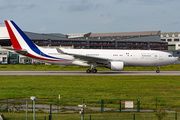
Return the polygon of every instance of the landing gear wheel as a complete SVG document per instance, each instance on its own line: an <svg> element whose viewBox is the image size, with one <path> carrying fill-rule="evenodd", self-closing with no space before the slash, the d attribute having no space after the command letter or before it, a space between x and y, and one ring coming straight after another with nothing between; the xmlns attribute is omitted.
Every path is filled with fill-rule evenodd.
<svg viewBox="0 0 180 120"><path fill-rule="evenodd" d="M158 70L156 70L156 73L160 73L160 71Z"/></svg>
<svg viewBox="0 0 180 120"><path fill-rule="evenodd" d="M92 71L93 73L97 73L97 69L93 69Z"/></svg>
<svg viewBox="0 0 180 120"><path fill-rule="evenodd" d="M160 73L160 69L159 71L160 67L161 66L157 66L157 68L156 73Z"/></svg>
<svg viewBox="0 0 180 120"><path fill-rule="evenodd" d="M92 70L88 69L87 68L86 73L91 73L91 71Z"/></svg>

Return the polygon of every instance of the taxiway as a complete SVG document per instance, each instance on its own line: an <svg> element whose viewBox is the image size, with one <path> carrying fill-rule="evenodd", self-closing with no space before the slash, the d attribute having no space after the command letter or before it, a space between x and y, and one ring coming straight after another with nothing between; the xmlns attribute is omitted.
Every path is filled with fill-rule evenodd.
<svg viewBox="0 0 180 120"><path fill-rule="evenodd" d="M106 76L107 75L109 76L114 75L119 76L124 75L128 76L139 75L147 75L145 76L149 75L151 76L154 75L152 76L156 75L154 76L164 75L168 76L175 75L180 75L180 71L162 71L159 73L154 72L156 71L99 71L96 73L87 73L84 71L0 71L0 75L84 75L88 76L95 75L102 75Z"/></svg>

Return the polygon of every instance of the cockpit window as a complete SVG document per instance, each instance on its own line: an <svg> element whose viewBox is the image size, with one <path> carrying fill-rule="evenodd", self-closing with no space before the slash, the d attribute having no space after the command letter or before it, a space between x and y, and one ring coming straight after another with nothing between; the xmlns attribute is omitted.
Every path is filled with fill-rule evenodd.
<svg viewBox="0 0 180 120"><path fill-rule="evenodd" d="M172 55L168 55L168 57L174 57Z"/></svg>

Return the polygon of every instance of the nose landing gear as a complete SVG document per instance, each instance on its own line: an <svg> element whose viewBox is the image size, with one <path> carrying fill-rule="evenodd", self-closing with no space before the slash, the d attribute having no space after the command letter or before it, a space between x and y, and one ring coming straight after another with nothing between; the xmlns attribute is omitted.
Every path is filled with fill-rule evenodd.
<svg viewBox="0 0 180 120"><path fill-rule="evenodd" d="M160 69L159 71L160 67L161 66L158 66L156 72L156 73L160 73Z"/></svg>

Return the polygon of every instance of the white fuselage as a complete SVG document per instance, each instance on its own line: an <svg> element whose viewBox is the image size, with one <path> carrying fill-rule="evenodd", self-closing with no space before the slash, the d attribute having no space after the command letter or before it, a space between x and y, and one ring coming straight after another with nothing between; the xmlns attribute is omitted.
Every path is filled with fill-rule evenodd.
<svg viewBox="0 0 180 120"><path fill-rule="evenodd" d="M151 67L156 66L162 66L164 65L173 64L176 60L177 62L177 58L173 57L170 53L160 51L150 50L107 50L101 49L97 50L93 49L63 49L64 51L69 53L87 56L92 56L98 58L103 58L108 59L109 62L114 61L120 61L124 62L124 65L127 66L147 66ZM66 65L75 65L86 66L90 66L90 65L86 63L86 62L70 55L69 55L58 53L56 49L43 49L44 53L47 53L52 56L69 60L70 61L60 62L51 62L51 61L49 62L53 64ZM103 64L107 64L109 63L105 63ZM100 66L102 65L97 65Z"/></svg>
<svg viewBox="0 0 180 120"><path fill-rule="evenodd" d="M7 20L9 21L5 21L6 26L11 39L12 44L13 46L14 47L9 50L13 50L20 54L36 59L54 64L65 65L70 65L87 66L91 66L91 70L88 70L85 72L90 73L92 70L94 74L98 71L94 68L98 66L104 67L108 67L112 70L123 70L124 66L150 66L148 67L157 66L161 66L171 64L178 60L169 53L160 51L148 50L118 50L92 49L64 49L60 48L52 49L45 49L38 46L34 44L18 26L12 21Z"/></svg>

